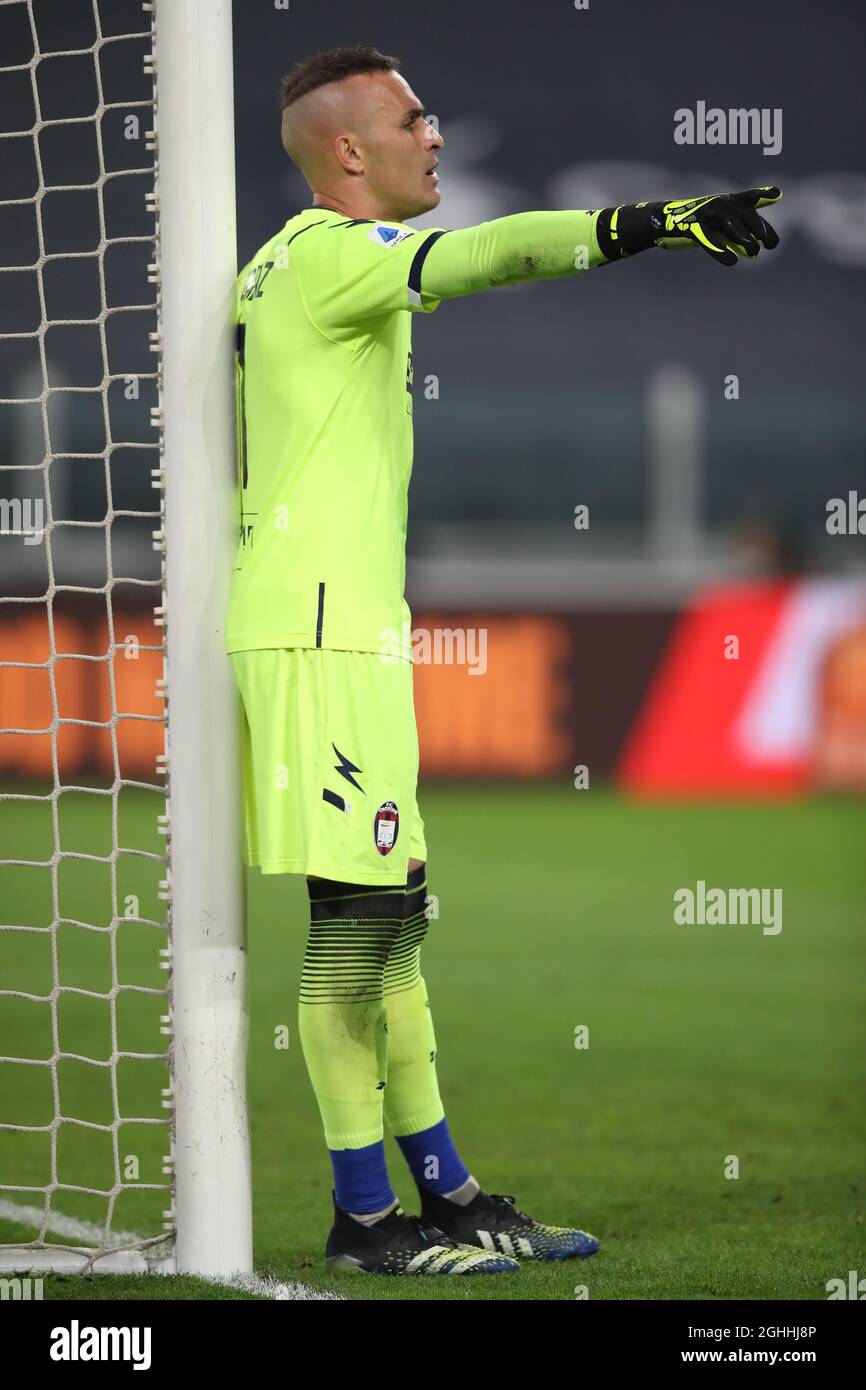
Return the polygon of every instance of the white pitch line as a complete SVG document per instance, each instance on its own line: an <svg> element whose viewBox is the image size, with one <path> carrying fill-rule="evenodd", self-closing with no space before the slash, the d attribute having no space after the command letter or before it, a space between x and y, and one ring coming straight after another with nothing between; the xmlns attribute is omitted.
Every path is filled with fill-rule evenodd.
<svg viewBox="0 0 866 1390"><path fill-rule="evenodd" d="M95 1223L82 1221L53 1210L49 1214L47 1229L55 1234L85 1243L101 1242L104 1230ZM24 1205L5 1199L0 1199L0 1218L22 1225L41 1229L44 1213L41 1207ZM143 1238L132 1232L111 1231L117 1246L126 1246L139 1243Z"/></svg>
<svg viewBox="0 0 866 1390"><path fill-rule="evenodd" d="M243 1290L277 1301L345 1301L341 1295L325 1290L320 1290L299 1282L283 1283L271 1277L252 1274L222 1277L200 1276L210 1283ZM76 1219L51 1210L46 1230L82 1244L102 1243L103 1229L94 1223ZM19 1225L41 1229L44 1215L43 1208L18 1204L10 1200L0 1199L0 1218ZM118 1245L128 1246L140 1243L144 1238L132 1232L111 1231ZM174 1276L162 1274L168 1279Z"/></svg>
<svg viewBox="0 0 866 1390"><path fill-rule="evenodd" d="M299 1282L282 1283L269 1276L261 1276L254 1274L236 1276L229 1278L210 1278L209 1282L223 1284L279 1301L346 1301L341 1295L325 1290L320 1290Z"/></svg>

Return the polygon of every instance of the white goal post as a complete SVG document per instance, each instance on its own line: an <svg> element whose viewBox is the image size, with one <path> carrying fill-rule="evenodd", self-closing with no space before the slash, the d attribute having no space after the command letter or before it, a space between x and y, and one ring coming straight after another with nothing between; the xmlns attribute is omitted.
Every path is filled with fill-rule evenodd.
<svg viewBox="0 0 866 1390"><path fill-rule="evenodd" d="M240 815L237 696L223 642L227 598L236 545L233 304L236 269L232 0L157 0L156 19L159 244L161 268L162 391L166 561L173 1047L177 1270L219 1274L248 1273L252 1268L250 1156L246 1104L246 963L239 824Z"/></svg>
<svg viewBox="0 0 866 1390"><path fill-rule="evenodd" d="M124 1057L165 1055L170 1075L164 1101L171 1109L172 1150L163 1169L172 1201L164 1233L102 1233L102 1239L62 1244L50 1235L62 1229L62 1182L39 1188L16 1184L0 1171L0 1198L39 1204L43 1217L36 1240L0 1247L0 1272L126 1272L147 1269L225 1277L252 1271L251 1168L246 1101L247 1014L237 694L223 644L225 608L237 537L232 308L236 263L231 0L155 0L142 6L154 43L143 61L156 80L152 108L155 133L154 189L147 202L155 217L154 262L158 330L151 343L159 369L159 406L151 418L160 440L160 469L153 479L162 503L153 546L162 553L162 591L155 611L164 628L165 756L165 865L167 1005L163 1031L169 1038L168 1053L123 1053ZM104 324L115 310L106 306L104 260L107 247L102 201L105 174L99 124L105 112L124 103L105 100L98 68L104 45L99 0L83 0L92 7L96 38L92 48L100 103L94 117L100 164L100 226L101 333L106 421L109 384L123 375L109 367ZM44 542L50 558L53 524L47 473L59 455L49 427L50 384L43 340L47 326L41 278L48 254L40 237L40 281L42 389L30 404L39 403L45 443L44 475L48 514ZM26 11L35 40L30 64L36 123L11 134L31 134L40 183L33 200L38 218L45 189L38 138L43 127L36 73L44 59L70 55L39 48L33 0L0 0ZM114 1128L115 1174L109 1209L126 1184L117 1163L117 1118ZM0 911L0 931L36 931L10 917L5 905ZM116 870L118 783L115 779L111 868ZM0 1028L0 1065L32 1061L12 1055ZM43 997L5 989L0 979L0 1013L9 994L43 1003ZM56 822L56 735L59 721L55 696L53 808ZM47 1003L53 1010L64 988L55 976ZM104 591L111 609L112 559ZM111 626L110 664L120 645ZM39 1127L12 1123L0 1127L21 1132ZM105 463L108 471L113 444L109 427ZM64 1116L55 1112L52 1141ZM49 563L49 608L55 588ZM122 988L115 977L110 1006ZM57 850L51 864L56 895ZM27 657L3 665L24 667Z"/></svg>

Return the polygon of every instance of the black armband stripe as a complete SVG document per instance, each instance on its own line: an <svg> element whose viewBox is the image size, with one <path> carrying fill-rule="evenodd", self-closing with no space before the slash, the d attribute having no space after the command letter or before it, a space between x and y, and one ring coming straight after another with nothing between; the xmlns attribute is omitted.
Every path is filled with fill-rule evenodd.
<svg viewBox="0 0 866 1390"><path fill-rule="evenodd" d="M407 282L410 302L420 303L421 293L421 272L426 258L435 242L447 232L443 229L433 232L425 241L416 253L411 264Z"/></svg>

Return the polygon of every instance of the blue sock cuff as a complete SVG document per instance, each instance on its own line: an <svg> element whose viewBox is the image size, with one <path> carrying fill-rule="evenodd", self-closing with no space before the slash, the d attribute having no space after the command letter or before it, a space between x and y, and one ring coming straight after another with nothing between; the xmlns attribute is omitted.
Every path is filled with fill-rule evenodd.
<svg viewBox="0 0 866 1390"><path fill-rule="evenodd" d="M334 1196L337 1206L343 1210L358 1215L368 1214L383 1210L393 1204L396 1198L388 1176L385 1158L384 1141L380 1140L373 1144L357 1149L329 1150L334 1176Z"/></svg>
<svg viewBox="0 0 866 1390"><path fill-rule="evenodd" d="M411 1135L397 1136L397 1142L417 1183L440 1195L456 1190L466 1182L470 1175L457 1152L450 1134L447 1122L445 1117L435 1125Z"/></svg>

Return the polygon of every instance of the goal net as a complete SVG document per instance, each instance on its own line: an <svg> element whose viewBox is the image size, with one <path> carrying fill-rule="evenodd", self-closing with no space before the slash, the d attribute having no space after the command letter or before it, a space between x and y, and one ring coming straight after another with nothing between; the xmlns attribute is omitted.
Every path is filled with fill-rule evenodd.
<svg viewBox="0 0 866 1390"><path fill-rule="evenodd" d="M0 1271L184 1271L228 1275L251 1269L249 1147L245 1103L245 959L239 854L235 696L221 640L234 534L231 297L235 268L230 0L0 0Z"/></svg>

